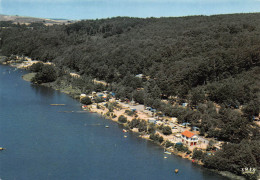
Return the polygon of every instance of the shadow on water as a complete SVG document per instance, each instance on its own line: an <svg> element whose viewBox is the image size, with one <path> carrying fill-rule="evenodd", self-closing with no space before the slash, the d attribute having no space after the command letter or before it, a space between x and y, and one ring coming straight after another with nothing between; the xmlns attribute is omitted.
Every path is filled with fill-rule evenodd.
<svg viewBox="0 0 260 180"><path fill-rule="evenodd" d="M31 86L35 91L37 95L46 96L53 97L55 94L56 93L55 90L52 89L44 86L34 85L36 84L31 84Z"/></svg>

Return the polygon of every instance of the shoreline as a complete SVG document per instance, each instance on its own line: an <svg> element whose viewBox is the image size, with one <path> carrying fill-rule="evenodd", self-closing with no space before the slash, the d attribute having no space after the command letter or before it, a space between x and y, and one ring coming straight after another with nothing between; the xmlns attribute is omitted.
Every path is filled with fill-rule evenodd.
<svg viewBox="0 0 260 180"><path fill-rule="evenodd" d="M35 73L29 73L27 74L26 74L22 76L23 80L30 82L31 82L32 78L37 74Z"/></svg>
<svg viewBox="0 0 260 180"><path fill-rule="evenodd" d="M79 100L79 96L76 96L75 93L72 92L68 89L60 87L57 87L57 85L52 83L43 83L42 86L49 87L55 90L57 90L66 94L70 96L75 99ZM107 119L109 119L119 124L121 124L125 127L124 123L120 123L118 120L119 115L117 118L112 118L105 115L108 110L107 108L101 110L96 108L91 108L90 107L89 112L94 113L96 113ZM198 161L192 161L192 158L189 156L187 157L185 152L182 152L176 151L173 149L165 149L170 152L171 152L171 155L176 155L183 158L183 159L187 159L203 167L203 163L202 163ZM245 179L243 176L239 176L229 172L223 171L219 171L212 169L205 168L207 169L217 173L221 175L232 179L236 179L240 180ZM135 129L130 130L132 129L128 130L135 133L138 133L139 135L138 137L151 141L160 146L163 148L164 148L164 143L159 144L149 138L149 134L147 134L139 133L137 128L133 128ZM22 76L23 80L27 81L31 81L29 80L37 73L29 73ZM9 66L14 67L21 69L27 69L18 64L20 64L20 63L13 65L15 64L9 63L11 64L4 64ZM120 114L121 113L125 115L123 116L126 116L123 112L117 111L116 112Z"/></svg>
<svg viewBox="0 0 260 180"><path fill-rule="evenodd" d="M246 180L243 176L239 176L230 172L226 171L220 171L213 169L211 169L204 167L202 162L195 160L194 162L190 155L190 157L185 157L186 155L186 153L178 151L176 151L173 149L165 149L169 152L171 152L170 156L177 156L183 159L189 160L191 162L199 166L201 167L199 168L204 168L210 171L218 174L224 177L234 180ZM138 137L149 141L159 146L163 149L164 147L164 145L156 142L155 141L150 139L148 134L144 134L139 132L137 128L132 129L126 130L134 134ZM122 130L124 130L125 124L126 123L121 123L118 121L118 117L117 119L105 116L105 110L99 111L92 111L88 109L84 111L88 111L90 113L95 113L108 120L110 120L118 124L122 125ZM60 89L54 88L49 84L51 83L45 83L47 84L43 84L43 86L53 88L51 89L57 90L70 96L75 99L79 101L79 97L76 97L73 95L68 91ZM164 157L167 157L165 153ZM92 105L87 105L90 106Z"/></svg>

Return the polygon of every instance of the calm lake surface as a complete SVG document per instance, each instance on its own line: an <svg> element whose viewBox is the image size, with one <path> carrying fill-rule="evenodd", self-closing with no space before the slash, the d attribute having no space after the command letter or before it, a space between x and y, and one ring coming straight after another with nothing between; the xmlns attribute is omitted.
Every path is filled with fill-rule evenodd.
<svg viewBox="0 0 260 180"><path fill-rule="evenodd" d="M4 147L7 149L0 152L0 178L3 180L68 180L78 180L85 179L104 180L108 179L119 180L126 180L130 179L137 180L162 180L166 179L183 180L220 180L225 178L179 157L167 155L168 159L164 159L163 149L149 141L144 140L132 133L127 133L127 138L124 138L124 133L119 125L96 114L82 112L80 104L69 96L49 88L34 86L27 82L23 81L21 77L27 71L19 70L9 67L0 65L0 147ZM52 106L49 104L67 104L64 106ZM179 168L179 174L174 174L174 168ZM104 128L107 124L111 128Z"/></svg>

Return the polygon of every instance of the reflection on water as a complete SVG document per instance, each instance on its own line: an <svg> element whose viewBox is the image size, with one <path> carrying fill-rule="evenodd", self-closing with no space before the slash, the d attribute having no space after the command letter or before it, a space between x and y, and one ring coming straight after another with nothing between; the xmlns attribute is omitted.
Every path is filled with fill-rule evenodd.
<svg viewBox="0 0 260 180"><path fill-rule="evenodd" d="M53 97L55 94L55 90L52 89L44 86L34 85L36 84L31 84L32 89L35 90L36 94L39 95L44 96L48 96Z"/></svg>

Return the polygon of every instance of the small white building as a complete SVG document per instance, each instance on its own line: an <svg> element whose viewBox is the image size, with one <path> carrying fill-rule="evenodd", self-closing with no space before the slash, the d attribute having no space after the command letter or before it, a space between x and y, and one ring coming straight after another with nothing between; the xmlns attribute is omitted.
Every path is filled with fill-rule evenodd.
<svg viewBox="0 0 260 180"><path fill-rule="evenodd" d="M156 125L160 126L161 125L164 123L161 121L156 121Z"/></svg>
<svg viewBox="0 0 260 180"><path fill-rule="evenodd" d="M145 77L144 76L143 74L138 74L134 77L141 78Z"/></svg>
<svg viewBox="0 0 260 180"><path fill-rule="evenodd" d="M80 99L87 97L87 95L85 94L81 94L80 97Z"/></svg>
<svg viewBox="0 0 260 180"><path fill-rule="evenodd" d="M70 73L70 76L76 78L80 78L80 75L76 73Z"/></svg>
<svg viewBox="0 0 260 180"><path fill-rule="evenodd" d="M178 119L176 117L172 117L171 119L170 117L170 122L175 123L177 123Z"/></svg>
<svg viewBox="0 0 260 180"><path fill-rule="evenodd" d="M97 96L97 93L94 91L92 91L92 96L95 97Z"/></svg>
<svg viewBox="0 0 260 180"><path fill-rule="evenodd" d="M182 143L187 145L190 146L197 145L198 143L198 136L195 134L187 130L181 133L182 137L181 136L182 140Z"/></svg>
<svg viewBox="0 0 260 180"><path fill-rule="evenodd" d="M156 124L156 121L158 121L154 118L149 118L148 121L150 123Z"/></svg>

